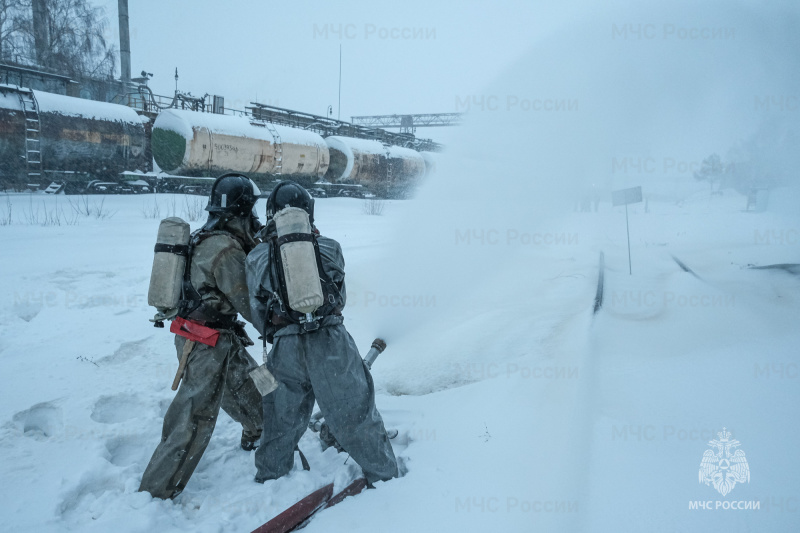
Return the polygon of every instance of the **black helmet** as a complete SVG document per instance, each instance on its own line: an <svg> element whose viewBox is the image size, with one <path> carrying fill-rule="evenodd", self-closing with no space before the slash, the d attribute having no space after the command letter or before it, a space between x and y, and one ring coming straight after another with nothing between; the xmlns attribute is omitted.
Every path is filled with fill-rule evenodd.
<svg viewBox="0 0 800 533"><path fill-rule="evenodd" d="M286 207L295 207L303 209L308 213L310 223L314 224L314 200L307 190L297 183L290 181L282 181L272 191L267 201L266 215L268 223L277 212Z"/></svg>
<svg viewBox="0 0 800 533"><path fill-rule="evenodd" d="M210 213L222 217L226 216L241 217L250 216L257 200L260 195L260 191L253 181L245 176L237 173L227 173L217 178L212 187L208 204L205 209Z"/></svg>

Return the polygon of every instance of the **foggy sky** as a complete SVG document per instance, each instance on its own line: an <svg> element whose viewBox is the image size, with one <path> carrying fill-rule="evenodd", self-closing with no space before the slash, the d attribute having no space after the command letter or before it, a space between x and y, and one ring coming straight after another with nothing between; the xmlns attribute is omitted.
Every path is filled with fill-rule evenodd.
<svg viewBox="0 0 800 533"><path fill-rule="evenodd" d="M323 115L331 104L334 118L337 114L339 43L343 50L341 119L350 120L351 115L448 112L462 111L456 101L476 93L524 53L537 38L541 38L571 12L553 2L429 2L414 0L399 2L286 2L186 0L130 0L129 5L133 77L145 70L154 74L150 86L158 94L171 95L174 90L174 70L179 67L179 88L194 95L219 94L226 98L226 107L242 108L257 98L260 102ZM117 0L92 0L106 9L108 38L118 46ZM449 135L441 128L420 130L423 136L439 138Z"/></svg>
<svg viewBox="0 0 800 533"><path fill-rule="evenodd" d="M349 1L345 4L321 1L286 2L233 0L226 2L207 0L129 0L133 77L145 70L155 74L150 84L156 94L173 95L175 67L179 68L179 89L200 97L204 93L224 95L227 107L241 109L254 101L322 115L333 105L333 116L348 120L354 115L475 111L475 107L464 104L471 98L480 98L496 80L513 77L522 60L555 35L581 31L579 24L600 14L616 13L610 21L620 25L640 25L673 23L678 27L715 27L713 11L701 4L696 11L688 5L678 21L662 21L656 14L665 4L661 2L566 2L548 1L438 2L411 0L400 2ZM544 49L535 64L544 70L523 75L534 91L539 80L546 84L553 72L571 68L559 48ZM108 38L118 46L117 0L91 0L106 9ZM458 134L453 128L423 128L416 133L442 142L455 141ZM693 46L720 46L719 39L679 40L675 54L692 53ZM795 1L770 2L769 14L799 10ZM341 111L337 106L340 44L343 50ZM760 9L764 5L755 0L732 2ZM741 33L739 37L721 45L741 46L746 41ZM576 34L568 40L579 42L588 36ZM715 5L722 11L729 10L724 3ZM600 31L612 32L605 22ZM643 68L660 68L642 63Z"/></svg>

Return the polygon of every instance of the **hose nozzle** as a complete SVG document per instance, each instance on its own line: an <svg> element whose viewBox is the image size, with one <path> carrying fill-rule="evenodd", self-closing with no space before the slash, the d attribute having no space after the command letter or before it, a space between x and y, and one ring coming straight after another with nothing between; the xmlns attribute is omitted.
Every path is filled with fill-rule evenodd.
<svg viewBox="0 0 800 533"><path fill-rule="evenodd" d="M365 357L364 361L369 369L371 369L371 367L377 358L386 348L386 342L379 338L376 338L373 342L369 351Z"/></svg>
<svg viewBox="0 0 800 533"><path fill-rule="evenodd" d="M376 338L373 342L371 346L372 348L377 349L379 353L381 353L385 350L387 345L385 341L379 338Z"/></svg>

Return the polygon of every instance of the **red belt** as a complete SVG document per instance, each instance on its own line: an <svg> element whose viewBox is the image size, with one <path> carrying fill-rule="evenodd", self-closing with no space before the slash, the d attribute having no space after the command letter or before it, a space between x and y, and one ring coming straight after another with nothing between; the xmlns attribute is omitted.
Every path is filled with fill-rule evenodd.
<svg viewBox="0 0 800 533"><path fill-rule="evenodd" d="M198 323L178 317L176 317L172 322L170 329L171 332L191 340L205 344L214 347L218 340L220 333L218 330L204 326Z"/></svg>

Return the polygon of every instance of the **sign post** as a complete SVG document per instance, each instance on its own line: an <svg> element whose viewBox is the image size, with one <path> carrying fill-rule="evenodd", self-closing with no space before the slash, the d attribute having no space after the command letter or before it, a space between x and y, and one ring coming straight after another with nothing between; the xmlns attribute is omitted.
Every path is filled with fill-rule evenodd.
<svg viewBox="0 0 800 533"><path fill-rule="evenodd" d="M628 204L642 202L642 193L641 186L625 189L616 191L612 191L612 206L616 206L625 205L627 242L628 246L629 266L629 275L632 275L631 261L629 228L628 209Z"/></svg>

